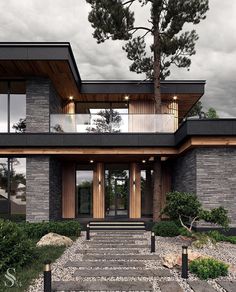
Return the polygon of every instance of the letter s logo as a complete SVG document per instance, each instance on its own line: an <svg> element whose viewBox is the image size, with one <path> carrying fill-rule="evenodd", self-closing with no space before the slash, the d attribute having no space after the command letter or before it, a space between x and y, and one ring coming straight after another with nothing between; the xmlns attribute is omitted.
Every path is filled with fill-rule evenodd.
<svg viewBox="0 0 236 292"><path fill-rule="evenodd" d="M14 268L8 268L6 274L4 275L7 280L9 281L8 284L5 280L4 282L5 286L6 287L10 288L13 287L16 282L16 278L13 274L13 273L15 274L16 272ZM11 272L12 270L12 274Z"/></svg>

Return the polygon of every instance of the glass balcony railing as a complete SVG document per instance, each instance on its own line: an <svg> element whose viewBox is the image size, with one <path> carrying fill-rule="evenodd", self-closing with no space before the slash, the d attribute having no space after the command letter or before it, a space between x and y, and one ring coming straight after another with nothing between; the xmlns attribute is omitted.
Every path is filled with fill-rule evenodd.
<svg viewBox="0 0 236 292"><path fill-rule="evenodd" d="M98 114L52 114L50 117L50 131L54 133L171 133L175 132L175 120L174 115L168 114L122 114L109 116Z"/></svg>

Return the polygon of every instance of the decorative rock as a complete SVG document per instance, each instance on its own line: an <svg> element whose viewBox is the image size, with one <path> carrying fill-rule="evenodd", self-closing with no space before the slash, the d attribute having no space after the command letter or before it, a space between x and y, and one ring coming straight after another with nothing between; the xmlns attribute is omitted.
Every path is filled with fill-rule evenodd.
<svg viewBox="0 0 236 292"><path fill-rule="evenodd" d="M60 235L55 233L49 233L45 235L37 242L37 246L71 246L73 243L73 241L69 238L65 236Z"/></svg>
<svg viewBox="0 0 236 292"><path fill-rule="evenodd" d="M176 266L181 267L182 263L182 256L176 253L170 253L172 254L167 254L167 255L163 257L162 261L162 265L166 267L171 269L172 268ZM189 251L188 252L188 261L190 262L196 259L203 258L205 258L208 257L197 252Z"/></svg>

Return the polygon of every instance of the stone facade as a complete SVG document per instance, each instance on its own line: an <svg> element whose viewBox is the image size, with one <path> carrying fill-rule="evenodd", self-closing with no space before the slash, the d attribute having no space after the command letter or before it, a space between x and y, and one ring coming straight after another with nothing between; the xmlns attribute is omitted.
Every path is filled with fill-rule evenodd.
<svg viewBox="0 0 236 292"><path fill-rule="evenodd" d="M184 192L195 193L196 191L196 152L195 150L191 150L184 155L180 157L173 161L172 166L172 189L180 192Z"/></svg>
<svg viewBox="0 0 236 292"><path fill-rule="evenodd" d="M33 156L27 157L26 164L26 191L27 195L26 210L26 220L33 222L61 218L61 192L62 188L61 175L61 167L60 162L48 156ZM50 114L62 112L61 101L50 80L42 78L35 78L27 81L26 92L26 132L31 133L38 133L49 132L50 122Z"/></svg>
<svg viewBox="0 0 236 292"><path fill-rule="evenodd" d="M26 85L26 132L31 133L42 133L49 132L50 126L50 113L60 113L62 110L61 104L61 100L54 88L50 80L45 78L36 78L27 80Z"/></svg>
<svg viewBox="0 0 236 292"><path fill-rule="evenodd" d="M173 162L172 185L172 189L178 191L196 193L205 208L210 209L221 206L225 207L229 211L229 215L231 219L232 226L236 226L236 148L199 148L188 152L183 156L178 158Z"/></svg>

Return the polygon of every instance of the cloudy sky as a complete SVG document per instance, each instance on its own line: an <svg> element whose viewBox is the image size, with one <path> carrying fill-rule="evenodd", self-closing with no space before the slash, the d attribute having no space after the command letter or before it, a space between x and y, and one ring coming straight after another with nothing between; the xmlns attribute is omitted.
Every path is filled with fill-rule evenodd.
<svg viewBox="0 0 236 292"><path fill-rule="evenodd" d="M1 13L0 24L0 41L70 41L72 46L82 79L142 79L142 77L128 71L129 62L121 48L122 43L109 41L102 45L98 45L92 36L92 29L87 19L88 14L90 7L82 0L42 0L38 1L32 0L0 0L0 9ZM210 9L206 20L199 25L195 27L200 37L197 46L197 53L192 59L191 71L182 70L173 68L170 79L202 79L207 80L206 93L203 99L204 106L207 108L211 106L215 107L222 117L236 116L236 1L228 0L210 0ZM137 24L145 22L145 17L146 13L136 7L137 20Z"/></svg>

